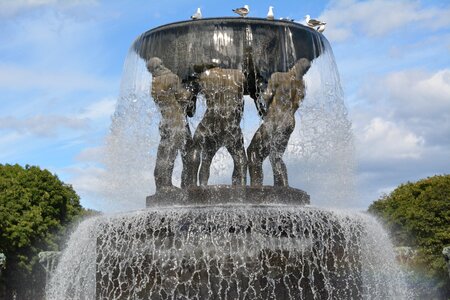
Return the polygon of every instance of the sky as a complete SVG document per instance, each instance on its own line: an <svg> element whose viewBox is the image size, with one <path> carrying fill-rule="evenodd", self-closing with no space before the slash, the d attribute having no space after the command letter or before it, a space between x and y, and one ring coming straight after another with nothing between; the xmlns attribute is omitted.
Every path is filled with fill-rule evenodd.
<svg viewBox="0 0 450 300"><path fill-rule="evenodd" d="M38 165L56 174L65 182L72 185L81 197L82 206L105 211L94 199L95 175L101 166L100 149L108 132L118 96L124 61L131 44L139 34L157 26L187 19L200 7L204 17L233 16L231 9L249 4L251 17L265 17L269 6L274 6L275 17L288 17L301 21L307 13L328 23L324 36L331 42L339 71L355 139L356 159L356 179L361 208L365 207L400 184L439 174L450 174L450 1L369 0L365 1L341 0L331 1L251 0L243 1L177 0L172 1L20 0L0 0L0 164Z"/></svg>

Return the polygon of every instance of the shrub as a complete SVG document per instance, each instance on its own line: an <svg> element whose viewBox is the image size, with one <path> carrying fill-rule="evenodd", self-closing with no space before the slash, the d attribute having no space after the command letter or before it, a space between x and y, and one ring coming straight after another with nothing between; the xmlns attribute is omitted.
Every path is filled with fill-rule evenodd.
<svg viewBox="0 0 450 300"><path fill-rule="evenodd" d="M35 166L0 165L0 251L6 255L6 267L2 273L0 285L3 285L3 291L5 299L12 299L12 294L17 292L17 299L38 299L42 297L45 278L42 268L38 263L38 253L42 251L58 250L61 244L68 226L78 217L82 215L84 211L80 204L79 198L71 186L64 183L48 171Z"/></svg>
<svg viewBox="0 0 450 300"><path fill-rule="evenodd" d="M450 174L432 177L413 183L402 184L391 193L374 202L369 208L369 212L379 217L390 231L395 245L417 247L417 255L411 263L411 267L415 272L424 276L434 283L434 288L440 291L441 295L450 294L450 281L442 251L444 247L450 245Z"/></svg>

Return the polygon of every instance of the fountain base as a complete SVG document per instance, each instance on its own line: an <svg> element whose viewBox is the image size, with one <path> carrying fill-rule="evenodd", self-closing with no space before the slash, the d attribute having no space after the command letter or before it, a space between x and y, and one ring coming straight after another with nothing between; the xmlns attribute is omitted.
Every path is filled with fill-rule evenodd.
<svg viewBox="0 0 450 300"><path fill-rule="evenodd" d="M81 224L62 257L47 292L47 299L244 299L363 299L367 298L386 299L407 299L401 277L391 248L381 241L388 241L387 235L373 218L359 213L327 210L301 205L231 203L229 199L223 199L223 205L195 205L155 207L110 216L106 215L90 219Z"/></svg>
<svg viewBox="0 0 450 300"><path fill-rule="evenodd" d="M225 202L220 206L194 205L148 208L133 215L125 215L103 222L96 236L96 299L284 299L357 299L362 297L363 276L361 260L361 239L364 235L360 220L347 220L330 212L297 205L262 204L258 205Z"/></svg>
<svg viewBox="0 0 450 300"><path fill-rule="evenodd" d="M188 188L186 189L172 188L158 192L154 195L146 197L146 207L160 207L178 205L226 205L227 203L260 205L271 204L302 205L310 204L310 196L305 192L296 188L286 187L261 186L257 187L245 186L215 185L217 186L197 187Z"/></svg>

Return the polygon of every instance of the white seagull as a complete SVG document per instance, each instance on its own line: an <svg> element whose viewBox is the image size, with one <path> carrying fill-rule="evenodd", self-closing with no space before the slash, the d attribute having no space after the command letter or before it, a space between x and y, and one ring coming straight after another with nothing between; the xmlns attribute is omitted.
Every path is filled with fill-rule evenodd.
<svg viewBox="0 0 450 300"><path fill-rule="evenodd" d="M321 25L317 28L317 30L318 32L323 33L324 32L326 27L326 23L325 23Z"/></svg>
<svg viewBox="0 0 450 300"><path fill-rule="evenodd" d="M314 28L321 25L325 25L326 23L323 22L315 19L311 19L309 14L305 16L305 21L306 25L312 28Z"/></svg>
<svg viewBox="0 0 450 300"><path fill-rule="evenodd" d="M274 7L273 6L269 6L269 10L267 15L267 19L270 20L274 20L274 16L273 9Z"/></svg>
<svg viewBox="0 0 450 300"><path fill-rule="evenodd" d="M244 7L239 8L231 10L242 17L246 17L248 14L250 10L249 11L249 7L248 5L244 5Z"/></svg>
<svg viewBox="0 0 450 300"><path fill-rule="evenodd" d="M196 14L195 12L191 17L191 19L196 20L196 19L200 19L202 18L202 14L200 8L197 8Z"/></svg>

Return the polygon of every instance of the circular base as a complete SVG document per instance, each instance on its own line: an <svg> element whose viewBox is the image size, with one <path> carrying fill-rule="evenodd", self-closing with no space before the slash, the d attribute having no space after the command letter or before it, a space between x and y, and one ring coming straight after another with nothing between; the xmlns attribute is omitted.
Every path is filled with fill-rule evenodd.
<svg viewBox="0 0 450 300"><path fill-rule="evenodd" d="M216 186L194 187L185 189L173 188L166 189L146 198L146 207L157 207L179 205L221 205L233 203L257 205L268 204L305 205L310 203L310 196L305 192L301 190L289 187L257 186L259 187L249 186L241 186L217 185Z"/></svg>
<svg viewBox="0 0 450 300"><path fill-rule="evenodd" d="M276 300L313 299L361 299L364 295L364 270L373 264L363 266L368 242L366 233L367 227L360 218L318 209L293 205L245 205L231 204L223 206L204 206L154 207L108 219L100 224L95 238L96 258L96 299L272 299ZM396 298L376 292L382 299ZM379 287L370 285L368 288L380 291ZM380 271L370 269L368 273Z"/></svg>

